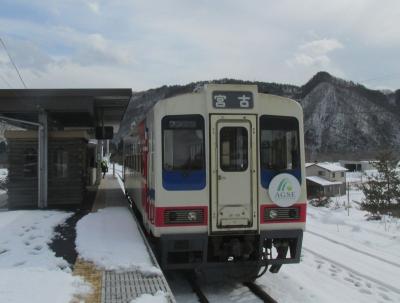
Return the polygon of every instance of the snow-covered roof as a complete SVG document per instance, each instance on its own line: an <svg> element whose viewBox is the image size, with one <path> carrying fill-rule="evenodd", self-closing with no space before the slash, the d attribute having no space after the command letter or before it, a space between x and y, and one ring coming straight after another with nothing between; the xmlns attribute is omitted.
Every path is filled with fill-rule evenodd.
<svg viewBox="0 0 400 303"><path fill-rule="evenodd" d="M309 163L305 163L305 166L306 168L315 164L316 163L313 162Z"/></svg>
<svg viewBox="0 0 400 303"><path fill-rule="evenodd" d="M321 162L319 163L310 163L312 164L307 166L307 164L306 163L306 167L313 166L311 165L315 165L317 166L325 169L331 172L344 172L349 170L335 163L325 162Z"/></svg>
<svg viewBox="0 0 400 303"><path fill-rule="evenodd" d="M342 182L337 182L339 181L333 182L329 181L323 178L316 176L308 176L310 177L306 177L306 179L313 182L318 184L322 186L337 185L342 184Z"/></svg>

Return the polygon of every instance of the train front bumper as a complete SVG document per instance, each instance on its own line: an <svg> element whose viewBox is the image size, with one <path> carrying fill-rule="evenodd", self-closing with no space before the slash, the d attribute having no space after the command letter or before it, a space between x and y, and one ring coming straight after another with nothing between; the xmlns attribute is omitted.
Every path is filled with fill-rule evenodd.
<svg viewBox="0 0 400 303"><path fill-rule="evenodd" d="M159 238L157 250L160 262L163 269L194 269L204 267L220 267L246 265L250 265L264 266L267 264L273 266L300 262L303 234L303 230L299 229L293 230L280 230L262 231L258 234L249 235L247 234L218 235L198 234L175 234L163 235ZM215 247L218 242L218 248Z"/></svg>

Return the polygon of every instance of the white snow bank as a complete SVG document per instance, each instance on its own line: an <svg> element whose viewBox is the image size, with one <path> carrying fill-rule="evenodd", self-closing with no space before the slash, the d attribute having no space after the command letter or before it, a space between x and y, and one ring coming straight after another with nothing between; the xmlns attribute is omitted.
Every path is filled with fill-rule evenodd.
<svg viewBox="0 0 400 303"><path fill-rule="evenodd" d="M57 270L49 270L42 268L9 268L7 269L0 269L0 301L10 303L20 303L24 302L35 303L66 303L71 302L74 297L77 298L90 292L91 288L79 277L73 276L65 271Z"/></svg>
<svg viewBox="0 0 400 303"><path fill-rule="evenodd" d="M158 291L157 293L153 295L149 294L144 294L137 298L130 301L130 303L167 303L168 301L167 297L165 293L161 291Z"/></svg>
<svg viewBox="0 0 400 303"><path fill-rule="evenodd" d="M4 182L7 178L8 174L8 169L2 168L0 170L0 183Z"/></svg>
<svg viewBox="0 0 400 303"><path fill-rule="evenodd" d="M64 259L55 256L54 252L47 245L54 236L54 227L64 222L72 213L53 211L46 211L35 210L31 211L12 211L0 212L0 302L15 303L27 302L34 303L48 303L52 302L67 303L80 296L89 292L91 288L79 277L73 276L68 264Z"/></svg>
<svg viewBox="0 0 400 303"><path fill-rule="evenodd" d="M145 274L160 274L161 272L158 268L154 266L148 253L147 249L139 232L136 223L128 209L124 207L109 207L89 214L81 219L77 225L77 232L76 245L78 253L81 257L94 263L98 266L107 270L129 271L134 270L139 270Z"/></svg>
<svg viewBox="0 0 400 303"><path fill-rule="evenodd" d="M31 211L14 211L0 212L0 269L19 267L35 267L44 268L50 270L61 270L70 271L68 264L63 258L56 257L54 252L48 246L54 235L54 227L64 222L72 213L53 211L46 211L35 210Z"/></svg>

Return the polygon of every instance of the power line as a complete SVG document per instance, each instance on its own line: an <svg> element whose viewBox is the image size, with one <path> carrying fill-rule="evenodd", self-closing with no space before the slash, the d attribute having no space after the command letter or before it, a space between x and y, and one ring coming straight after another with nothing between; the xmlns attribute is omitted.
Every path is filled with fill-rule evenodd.
<svg viewBox="0 0 400 303"><path fill-rule="evenodd" d="M1 75L0 76L0 77L6 85L10 88L12 88L8 81Z"/></svg>
<svg viewBox="0 0 400 303"><path fill-rule="evenodd" d="M0 41L8 56L18 75L24 87L24 88L28 88L27 87L24 81L23 80L21 75L19 71L10 54L8 51L8 50L3 40L0 37Z"/></svg>

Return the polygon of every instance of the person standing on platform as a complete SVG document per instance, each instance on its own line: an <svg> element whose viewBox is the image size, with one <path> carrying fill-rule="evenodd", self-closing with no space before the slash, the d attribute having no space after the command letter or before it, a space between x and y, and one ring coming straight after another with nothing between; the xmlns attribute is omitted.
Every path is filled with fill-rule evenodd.
<svg viewBox="0 0 400 303"><path fill-rule="evenodd" d="M107 171L108 173L108 167L107 162L106 160L102 160L101 163L101 168L103 175L103 180Z"/></svg>

